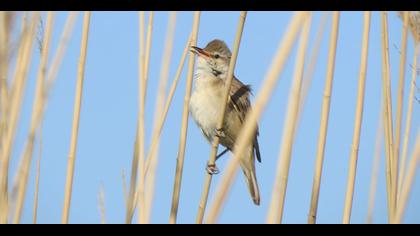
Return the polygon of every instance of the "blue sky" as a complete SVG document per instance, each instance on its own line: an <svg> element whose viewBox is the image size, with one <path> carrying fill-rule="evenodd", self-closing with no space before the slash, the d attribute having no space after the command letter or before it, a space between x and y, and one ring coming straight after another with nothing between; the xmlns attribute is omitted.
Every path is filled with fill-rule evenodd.
<svg viewBox="0 0 420 236"><path fill-rule="evenodd" d="M93 12L91 19L74 183L70 217L70 223L99 223L98 194L102 182L105 190L106 223L124 223L125 208L121 172L129 179L138 108L138 12ZM341 223L343 211L356 102L363 20L363 12L342 12L341 16L328 132L318 212L318 223ZM43 128L43 146L38 219L39 223L59 223L61 219L67 161L70 139L74 97L82 26L82 14L79 14L77 22L47 107ZM290 55L277 86L260 122L260 142L262 163L257 163L257 174L262 198L260 207L254 206L249 196L242 174L238 176L219 219L219 223L264 223L271 196L287 104L291 79L293 75L295 50ZM319 128L321 105L327 66L327 58L331 19L329 16L312 85L309 91L293 149L283 223L306 223L309 208ZM381 29L379 12L372 12L364 112L351 223L364 223L366 219L375 137L381 102ZM251 84L255 94L257 94L279 43L293 12L249 12L245 24L235 75L246 84ZM168 223L179 139L186 74L185 67L162 133L161 144L151 222L156 223ZM210 147L191 118L189 122L182 187L178 216L178 223L194 223L205 177L205 166L210 153ZM154 113L155 97L159 78L169 12L155 12L146 112L146 146L150 142ZM240 12L202 12L197 45L203 47L211 40L216 38L223 39L232 48ZM39 56L37 48L34 53L19 126L13 153L12 171L15 171L28 131ZM392 89L392 94L395 99L398 80L399 54L402 22L395 12L390 12L388 18ZM183 49L191 29L193 17L193 12L178 12L169 81L174 78ZM383 153L379 171L378 188L373 218L374 223L387 223L387 215L384 158ZM420 223L420 175L417 175L404 220L407 223ZM36 154L32 167L22 222L32 223L32 211ZM59 37L68 13L57 11L53 36L52 53L56 49ZM420 122L420 104L414 104L410 146L410 154ZM228 154L217 162L222 173L215 177L210 194L210 203L229 157ZM314 12L309 49L310 53L322 13ZM411 72L407 65L404 107L405 115ZM407 62L412 63L414 44L410 35L407 50ZM396 105L394 98L393 108L395 114Z"/></svg>

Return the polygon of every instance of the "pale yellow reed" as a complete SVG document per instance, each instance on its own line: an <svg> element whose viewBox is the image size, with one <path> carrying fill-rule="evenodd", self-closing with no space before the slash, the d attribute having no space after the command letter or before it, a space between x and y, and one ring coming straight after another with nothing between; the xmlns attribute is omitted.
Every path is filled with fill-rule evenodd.
<svg viewBox="0 0 420 236"><path fill-rule="evenodd" d="M160 75L160 79L158 87L158 91L155 108L154 128L153 131L154 134L159 134L159 129L162 127L160 122L163 116L164 108L165 96L169 72L169 68L171 63L172 52L174 37L176 22L176 12L170 12L168 19L168 26L165 43L161 69ZM151 166L150 173L144 177L140 176L146 179L145 183L146 187L145 199L146 203L146 223L150 223L150 218L153 201L155 183L156 169L158 161L158 153L160 142L160 135L153 135L152 143L155 143L154 149L149 151L151 151L151 156L147 158L151 158Z"/></svg>
<svg viewBox="0 0 420 236"><path fill-rule="evenodd" d="M194 55L191 51L188 64L188 70L186 84L186 89L184 98L182 118L182 123L181 127L180 140L177 157L175 178L173 191L171 209L170 214L169 223L174 224L176 223L179 204L180 191L181 187L183 166L184 162L188 123L189 107L189 102L191 94L193 76L195 61ZM191 39L191 46L195 46L197 41L198 33L200 18L200 12L197 10L194 14L194 19L192 28Z"/></svg>
<svg viewBox="0 0 420 236"><path fill-rule="evenodd" d="M237 58L243 30L247 14L247 12L243 10L240 14L238 26L236 34L235 39L233 50L225 83L226 88L223 94L222 101L225 101L220 109L223 112L221 112L217 122L217 129L221 130L223 127L224 120L228 101L236 63ZM202 194L197 216L196 223L201 224L203 220L205 210L207 203L210 187L212 179L212 175L207 172L205 179L204 188ZM212 147L209 160L208 165L214 165L216 160L217 152L220 140L219 136L215 136L213 140Z"/></svg>
<svg viewBox="0 0 420 236"><path fill-rule="evenodd" d="M385 135L386 171L387 188L388 208L388 214L390 217L394 215L395 205L395 199L393 181L393 167L394 163L393 152L394 151L393 146L394 144L392 118L392 101L390 79L390 65L389 61L388 28L387 13L382 11L381 15L382 33L381 41L382 39L382 76L384 112L384 125Z"/></svg>
<svg viewBox="0 0 420 236"><path fill-rule="evenodd" d="M308 223L316 223L316 218L318 203L320 188L321 178L325 149L326 138L328 125L330 106L330 102L332 90L333 79L335 63L336 51L338 34L339 26L339 20L340 12L334 12L332 22L330 39L330 43L327 66L327 73L321 112L320 131L319 130L317 153L314 176L311 199L311 203L310 210L308 218Z"/></svg>
<svg viewBox="0 0 420 236"><path fill-rule="evenodd" d="M355 120L351 150L349 165L349 169L345 202L343 217L343 223L347 224L350 223L350 220L352 208L354 191L355 185L357 164L361 129L363 116L363 112L365 91L365 87L367 68L368 57L369 39L370 28L371 12L365 12L364 17L363 36L362 43L361 62L359 76L358 92L357 97Z"/></svg>
<svg viewBox="0 0 420 236"><path fill-rule="evenodd" d="M74 104L74 108L72 128L70 147L68 158L67 175L66 179L64 204L63 208L62 217L62 224L68 224L69 220L71 198L72 192L73 183L75 166L75 162L77 146L79 126L81 106L83 89L84 76L86 60L87 53L88 37L89 33L90 21L91 12L87 11L84 15L83 20L83 28L82 33L81 48L79 60L78 74L77 79L76 88L76 92Z"/></svg>
<svg viewBox="0 0 420 236"><path fill-rule="evenodd" d="M304 20L309 13L304 12L298 12L300 13L295 13L286 31L287 32L276 52L275 56L269 69L260 91L257 96L253 108L246 117L244 124L234 148L235 152L229 162L222 178L221 183L217 189L215 199L209 208L208 216L205 222L208 223L215 223L225 200L225 199L234 179L239 163L240 156L244 155L246 148L250 144L252 136L255 134L256 126L258 121L261 117L263 111L266 106L271 95L279 78L279 75L282 70L290 52L292 46Z"/></svg>
<svg viewBox="0 0 420 236"><path fill-rule="evenodd" d="M303 25L298 46L293 80L291 85L285 121L283 128L283 134L279 154L277 166L276 177L273 189L278 188L279 192L273 193L269 210L270 214L267 223L281 223L283 216L285 199L286 195L289 172L292 155L293 145L295 139L295 135L301 94L302 81L304 72L304 64L311 25L311 15L309 15Z"/></svg>

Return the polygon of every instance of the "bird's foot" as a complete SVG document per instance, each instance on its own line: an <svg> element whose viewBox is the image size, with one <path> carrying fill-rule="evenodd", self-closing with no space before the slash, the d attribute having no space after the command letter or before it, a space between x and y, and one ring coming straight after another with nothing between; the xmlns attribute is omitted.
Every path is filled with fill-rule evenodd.
<svg viewBox="0 0 420 236"><path fill-rule="evenodd" d="M218 129L217 127L215 130L215 136L216 136L220 138L225 138L226 136L223 128Z"/></svg>
<svg viewBox="0 0 420 236"><path fill-rule="evenodd" d="M212 164L208 163L207 166L206 171L207 169L207 172L211 175L218 174L220 172L216 165L217 164Z"/></svg>

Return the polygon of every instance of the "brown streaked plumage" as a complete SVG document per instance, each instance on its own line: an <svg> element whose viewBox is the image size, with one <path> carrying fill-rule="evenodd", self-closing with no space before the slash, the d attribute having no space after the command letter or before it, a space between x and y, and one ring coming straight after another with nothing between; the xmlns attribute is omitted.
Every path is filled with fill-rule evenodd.
<svg viewBox="0 0 420 236"><path fill-rule="evenodd" d="M231 54L230 50L223 41L217 39L212 41L203 49L196 47L192 47L193 52L197 53L198 59L196 73L195 87L190 100L190 111L193 118L208 141L212 142L213 138L216 133L217 120L221 112L223 92L225 91L225 82L229 65ZM234 76L230 90L230 94L226 110L223 128L223 134L220 138L220 143L228 149L232 151L247 114L251 108L250 97L251 91L250 86L244 84ZM255 168L255 158L261 163L261 157L257 138L258 134L258 126L257 128L254 140L248 149L248 155L241 157L240 165L246 178L248 187L253 200L256 205L260 205L260 197Z"/></svg>

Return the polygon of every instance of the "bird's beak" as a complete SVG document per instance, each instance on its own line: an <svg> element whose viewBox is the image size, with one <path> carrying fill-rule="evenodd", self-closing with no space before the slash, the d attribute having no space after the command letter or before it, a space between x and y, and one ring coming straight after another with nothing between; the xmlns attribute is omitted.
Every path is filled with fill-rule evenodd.
<svg viewBox="0 0 420 236"><path fill-rule="evenodd" d="M210 53L209 53L205 50L203 49L198 47L192 46L191 48L191 52L192 52L198 55L198 56L202 56L209 57L211 56Z"/></svg>

